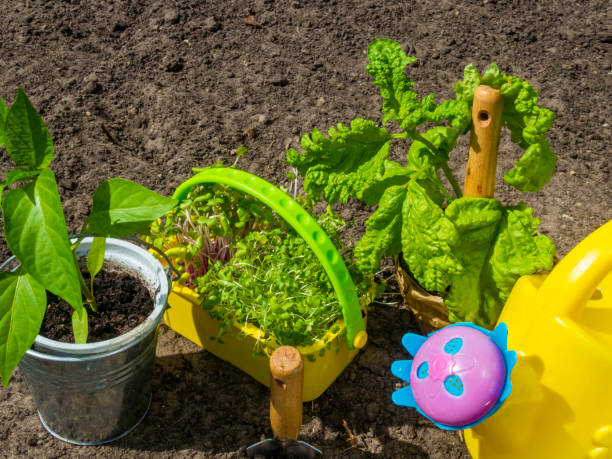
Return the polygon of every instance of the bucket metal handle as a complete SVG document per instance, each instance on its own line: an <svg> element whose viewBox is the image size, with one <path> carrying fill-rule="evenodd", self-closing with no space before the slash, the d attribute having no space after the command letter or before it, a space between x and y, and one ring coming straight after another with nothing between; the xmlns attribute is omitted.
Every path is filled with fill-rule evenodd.
<svg viewBox="0 0 612 459"><path fill-rule="evenodd" d="M540 292L547 301L548 307L551 313L558 317L566 317L579 311L586 303L606 275L612 271L612 220L611 220L589 235L573 249L559 262L548 276L540 288Z"/></svg>
<svg viewBox="0 0 612 459"><path fill-rule="evenodd" d="M324 268L334 288L342 309L347 331L347 346L351 349L355 348L359 349L365 346L367 338L359 301L350 275L342 259L337 250L327 235L314 219L295 201L283 191L258 176L234 168L206 168L181 184L173 194L173 198L181 201L185 199L192 186L209 183L220 183L249 194L268 206L280 215L286 222L292 226L311 248Z"/></svg>

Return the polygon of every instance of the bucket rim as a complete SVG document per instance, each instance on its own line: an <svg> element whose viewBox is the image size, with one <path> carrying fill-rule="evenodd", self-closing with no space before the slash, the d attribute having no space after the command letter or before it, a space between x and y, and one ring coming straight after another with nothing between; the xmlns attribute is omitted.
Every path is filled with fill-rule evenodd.
<svg viewBox="0 0 612 459"><path fill-rule="evenodd" d="M36 338L32 347L25 353L30 357L52 361L81 361L101 358L137 343L155 329L161 320L167 304L167 299L170 288L170 280L161 263L146 250L133 243L114 238L107 238L107 251L105 255L105 260L114 260L119 264L138 271L144 278L146 287L153 295L154 308L144 321L127 332L116 337L106 340L93 343L78 344L61 342L47 338L39 334ZM93 237L85 237L79 246L81 252L87 250L93 241ZM113 257L113 251L108 248L121 252L121 261L117 260L118 256ZM131 263L125 263L127 259ZM157 291L153 291L155 285Z"/></svg>

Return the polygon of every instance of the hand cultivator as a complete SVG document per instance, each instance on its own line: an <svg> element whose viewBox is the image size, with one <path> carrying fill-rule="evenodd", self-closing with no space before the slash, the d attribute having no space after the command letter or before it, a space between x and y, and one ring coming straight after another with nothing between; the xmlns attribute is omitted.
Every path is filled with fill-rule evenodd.
<svg viewBox="0 0 612 459"><path fill-rule="evenodd" d="M270 359L271 392L270 399L270 421L272 430L275 436L256 443L247 448L248 457L283 458L290 458L303 459L320 457L322 452L310 444L296 440L302 423L302 393L304 369L300 352L295 348L288 346L283 346L274 351Z"/></svg>

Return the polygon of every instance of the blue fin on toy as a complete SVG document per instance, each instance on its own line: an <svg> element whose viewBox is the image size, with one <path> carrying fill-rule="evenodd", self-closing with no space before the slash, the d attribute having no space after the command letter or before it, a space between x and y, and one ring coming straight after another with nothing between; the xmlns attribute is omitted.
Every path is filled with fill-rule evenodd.
<svg viewBox="0 0 612 459"><path fill-rule="evenodd" d="M400 361L394 361L391 366L391 371L393 375L403 380L404 381L409 382L410 378L410 374L413 360L402 360Z"/></svg>
<svg viewBox="0 0 612 459"><path fill-rule="evenodd" d="M412 333L406 333L402 338L402 343L405 349L414 357L419 349L422 345L427 339L427 338L421 335L416 334Z"/></svg>
<svg viewBox="0 0 612 459"><path fill-rule="evenodd" d="M517 361L517 356L515 351L508 351L504 353L503 350L507 350L508 329L505 323L501 322L495 328L491 336L492 340L504 354L504 356L508 378L503 391L499 399L500 404L506 400L510 394L512 389L512 384L509 378L509 376L513 369Z"/></svg>
<svg viewBox="0 0 612 459"><path fill-rule="evenodd" d="M508 329L506 324L502 322L496 326L492 333L490 337L491 339L497 346L501 350L506 350L507 348Z"/></svg>
<svg viewBox="0 0 612 459"><path fill-rule="evenodd" d="M392 394L392 400L396 405L417 408L417 405L412 392L411 388L408 386L395 391Z"/></svg>

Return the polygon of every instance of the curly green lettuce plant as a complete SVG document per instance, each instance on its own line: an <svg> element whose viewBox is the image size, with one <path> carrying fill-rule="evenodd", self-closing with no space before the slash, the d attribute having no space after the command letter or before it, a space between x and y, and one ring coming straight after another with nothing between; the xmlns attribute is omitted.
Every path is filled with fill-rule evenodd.
<svg viewBox="0 0 612 459"><path fill-rule="evenodd" d="M538 191L549 181L556 165L556 157L549 147L545 132L553 125L553 113L537 104L537 93L530 84L514 76L505 75L492 63L481 76L471 64L464 69L464 79L454 84L455 98L436 104L433 93L420 99L413 89L413 82L403 74L405 67L417 59L405 55L400 45L389 39L377 39L368 48L369 64L366 69L374 78L383 99L383 128L373 121L355 118L348 127L340 124L326 136L316 129L301 138L302 153L290 148L286 159L304 178L304 188L312 201L345 202L351 197L377 207L366 223L366 231L355 250L358 266L365 274L377 271L383 256L401 255L413 276L425 289L443 296L451 321L470 321L488 327L494 324L515 281L522 275L552 268L555 247L550 238L536 233L539 220L532 216L532 210L523 203L507 207L495 199L465 197L447 162L459 138L470 131L473 96L478 85L488 85L501 91L504 99L502 124L511 132L511 140L525 150L522 156L504 176L506 182L523 192ZM390 145L399 138L412 140L404 165L388 159ZM399 126L399 132L392 132L384 127L390 119ZM452 190L447 190L440 177L440 171L446 178ZM425 132L418 131L421 126L428 126Z"/></svg>
<svg viewBox="0 0 612 459"><path fill-rule="evenodd" d="M33 343L40 329L46 309L48 291L65 300L74 310L72 321L76 343L85 343L87 339L87 305L95 314L97 307L93 290L93 279L102 268L106 237L122 237L146 230L151 222L174 207L176 202L128 180L114 178L101 183L93 195L93 205L80 233L96 235L86 261L91 278L90 286L85 282L74 251L83 238L70 241L55 176L49 166L54 156L53 141L42 119L23 91L19 89L10 110L0 97L0 147L4 146L7 154L16 166L7 173L4 181L0 182L0 194L6 244L21 264L15 271L0 273L0 374L3 384L7 385L12 371Z"/></svg>

